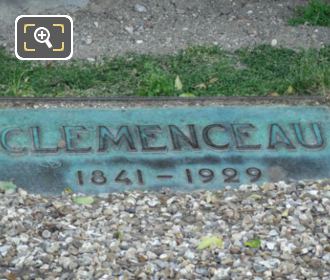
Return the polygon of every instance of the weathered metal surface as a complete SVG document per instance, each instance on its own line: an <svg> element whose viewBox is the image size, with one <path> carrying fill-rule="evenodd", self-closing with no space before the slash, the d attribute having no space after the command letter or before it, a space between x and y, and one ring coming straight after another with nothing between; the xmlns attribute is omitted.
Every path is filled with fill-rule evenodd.
<svg viewBox="0 0 330 280"><path fill-rule="evenodd" d="M228 185L295 179L314 179L330 177L330 151L328 144L330 137L330 110L328 106L283 106L279 105L245 106L223 106L191 107L187 106L166 108L159 107L137 108L57 108L43 109L0 108L0 181L12 181L17 185L36 193L60 193L66 187L72 188L74 192L97 193L138 189L157 190L164 187L187 191L199 189L218 189Z"/></svg>

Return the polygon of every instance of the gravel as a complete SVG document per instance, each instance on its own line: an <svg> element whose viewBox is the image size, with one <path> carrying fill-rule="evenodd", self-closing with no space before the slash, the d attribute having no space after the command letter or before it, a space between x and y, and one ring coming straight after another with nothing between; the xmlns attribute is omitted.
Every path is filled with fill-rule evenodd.
<svg viewBox="0 0 330 280"><path fill-rule="evenodd" d="M259 187L255 185L232 189L228 187L224 190L213 192L206 191L190 193L177 193L167 190L157 193L140 192L118 193L95 197L92 205L78 205L73 202L73 197L77 194L64 194L54 197L48 197L30 194L21 189L11 193L0 193L0 274L7 279L256 279L330 279L330 181L324 181L266 184ZM212 246L201 249L197 248L203 238L215 236L223 241L223 246ZM246 241L261 240L260 246L248 246Z"/></svg>
<svg viewBox="0 0 330 280"><path fill-rule="evenodd" d="M232 50L244 47L252 47L259 44L270 44L277 47L282 46L296 49L313 47L319 48L330 43L330 35L329 28L323 27L302 25L296 26L288 26L288 20L294 15L294 11L297 6L306 4L309 0L221 0L174 0L168 1L158 0L128 1L106 0L59 0L55 1L35 0L1 0L0 5L0 43L13 53L14 45L14 24L16 16L24 14L69 14L74 20L74 58L96 58L106 56L113 56L129 52L146 53L173 53L192 45L216 45L227 50Z"/></svg>

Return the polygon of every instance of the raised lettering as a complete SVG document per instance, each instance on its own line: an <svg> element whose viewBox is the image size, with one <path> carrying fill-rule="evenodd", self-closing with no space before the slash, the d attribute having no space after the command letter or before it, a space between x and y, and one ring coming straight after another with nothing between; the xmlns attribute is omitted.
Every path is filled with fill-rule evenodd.
<svg viewBox="0 0 330 280"><path fill-rule="evenodd" d="M227 132L227 131L226 127L220 124L213 124L207 126L203 129L203 133L202 133L205 144L212 148L219 150L223 150L228 149L230 144L229 143L221 144L215 144L213 139L212 141L210 134L215 130L222 132Z"/></svg>
<svg viewBox="0 0 330 280"><path fill-rule="evenodd" d="M140 125L142 126L138 126L139 135L141 143L142 149L142 151L153 151L155 152L160 151L164 151L168 148L167 147L166 145L156 146L151 146L152 144L153 143L157 141L158 136L162 133L162 128L158 125Z"/></svg>
<svg viewBox="0 0 330 280"><path fill-rule="evenodd" d="M304 133L301 123L294 123L292 125L294 129L297 141L304 147L306 148L313 149L317 149L323 147L325 142L322 133L321 127L319 123L310 123L309 126L314 136L315 137L313 137L315 141L310 141L310 143L309 144L307 138L306 134L308 133Z"/></svg>
<svg viewBox="0 0 330 280"><path fill-rule="evenodd" d="M65 143L66 143L66 151L72 153L85 153L91 151L92 147L79 147L79 141L82 137L82 133L86 133L87 129L83 126L63 126Z"/></svg>
<svg viewBox="0 0 330 280"><path fill-rule="evenodd" d="M34 150L33 150L34 152L43 153L55 153L58 151L58 147L54 148L42 148L41 138L40 127L36 126L37 127L32 127L30 128Z"/></svg>
<svg viewBox="0 0 330 280"><path fill-rule="evenodd" d="M169 129L171 137L173 148L175 150L181 150L185 146L181 144L188 144L191 148L196 149L200 149L195 129L195 126L191 124L188 125L189 132L189 136L188 136L181 130L176 126L174 125L169 125Z"/></svg>
<svg viewBox="0 0 330 280"><path fill-rule="evenodd" d="M295 147L292 142L286 134L282 127L280 125L276 124L271 124L270 127L269 139L269 143L268 148L271 149L275 149L279 146L286 147L284 148L291 149L295 149Z"/></svg>
<svg viewBox="0 0 330 280"><path fill-rule="evenodd" d="M257 150L261 148L261 144L254 144L246 142L251 138L251 132L256 130L256 128L253 124L249 123L235 123L237 124L232 124L232 129L236 145L236 148L240 150Z"/></svg>
<svg viewBox="0 0 330 280"><path fill-rule="evenodd" d="M120 126L115 136L114 135L109 128L108 128L104 126L99 126L98 129L99 146L98 149L99 152L104 152L108 150L111 142L112 147L113 146L119 147L126 143L127 150L130 151L136 151L136 149L132 135L128 126Z"/></svg>
<svg viewBox="0 0 330 280"><path fill-rule="evenodd" d="M23 130L19 128L7 128L3 130L1 134L1 146L2 146L4 150L8 151L10 153L16 153L14 154L22 153L26 151L26 148L24 147L20 147L12 146L8 143L11 137L15 134L23 133Z"/></svg>

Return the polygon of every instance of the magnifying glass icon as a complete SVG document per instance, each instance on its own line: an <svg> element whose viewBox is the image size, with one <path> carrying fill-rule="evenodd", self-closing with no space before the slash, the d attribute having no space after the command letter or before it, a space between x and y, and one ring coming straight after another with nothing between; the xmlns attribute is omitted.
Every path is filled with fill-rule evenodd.
<svg viewBox="0 0 330 280"><path fill-rule="evenodd" d="M34 39L39 43L44 43L46 44L48 48L52 48L52 45L49 39L50 37L50 33L48 29L44 27L38 27L34 32Z"/></svg>

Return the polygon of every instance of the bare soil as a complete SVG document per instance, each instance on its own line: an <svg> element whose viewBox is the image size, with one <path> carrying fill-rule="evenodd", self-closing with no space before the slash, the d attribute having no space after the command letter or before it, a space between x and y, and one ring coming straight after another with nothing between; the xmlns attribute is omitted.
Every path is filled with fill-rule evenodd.
<svg viewBox="0 0 330 280"><path fill-rule="evenodd" d="M295 7L306 3L306 0L294 0L290 1L276 0L202 0L173 0L169 1L159 0L143 0L139 1L127 0L60 0L56 1L34 0L21 1L17 0L5 0L0 2L0 43L12 51L14 46L14 21L17 16L23 14L70 14L74 20L74 57L93 59L100 56L111 56L128 52L147 53L172 53L191 45L206 45L214 44L230 50L242 47L249 47L262 43L293 48L318 48L330 43L330 29L325 27L299 26L289 26L287 22L292 15Z"/></svg>

